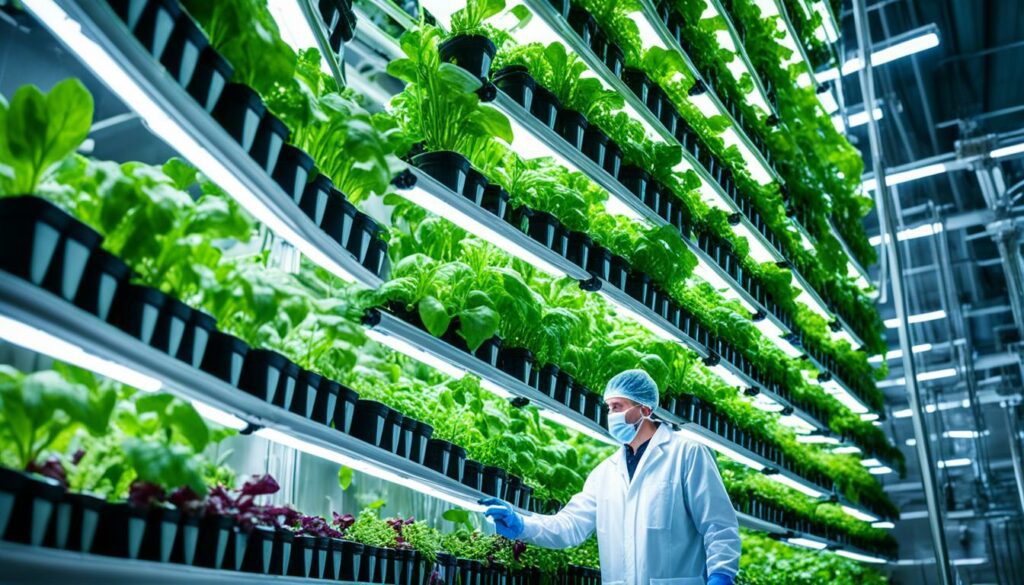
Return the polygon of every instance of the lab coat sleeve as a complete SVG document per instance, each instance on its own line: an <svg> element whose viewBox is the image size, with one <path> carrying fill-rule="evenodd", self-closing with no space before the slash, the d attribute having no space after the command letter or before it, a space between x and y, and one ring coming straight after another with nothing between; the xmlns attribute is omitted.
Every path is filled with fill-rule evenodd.
<svg viewBox="0 0 1024 585"><path fill-rule="evenodd" d="M684 475L683 487L693 520L698 532L702 535L706 553L707 574L722 573L734 576L738 573L741 550L741 542L737 518L711 451L705 446L691 442L686 450L689 454L683 464Z"/></svg>
<svg viewBox="0 0 1024 585"><path fill-rule="evenodd" d="M524 516L524 529L519 539L538 546L557 549L573 547L583 543L595 530L597 507L597 480L598 470L594 470L586 480L583 490L572 497L569 502L556 514Z"/></svg>

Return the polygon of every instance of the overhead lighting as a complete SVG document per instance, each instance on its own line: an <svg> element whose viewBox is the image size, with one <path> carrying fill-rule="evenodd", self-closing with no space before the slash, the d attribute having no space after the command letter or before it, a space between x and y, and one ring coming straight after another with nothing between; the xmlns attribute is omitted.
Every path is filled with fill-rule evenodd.
<svg viewBox="0 0 1024 585"><path fill-rule="evenodd" d="M820 498L826 496L826 492L822 490L792 479L781 473L773 473L766 476L769 478L781 484L791 488L813 498Z"/></svg>
<svg viewBox="0 0 1024 585"><path fill-rule="evenodd" d="M796 439L798 443L815 444L828 444L835 445L840 443L839 439L835 437L819 434L810 434L808 435L797 435Z"/></svg>
<svg viewBox="0 0 1024 585"><path fill-rule="evenodd" d="M931 24L916 31L912 31L906 34L909 38L895 43L871 53L871 66L879 66L938 46L940 42L935 25ZM846 61L841 68L843 76L850 75L863 69L864 63L860 57L855 57ZM837 79L839 75L837 68L832 68L816 74L816 78L820 81Z"/></svg>
<svg viewBox="0 0 1024 585"><path fill-rule="evenodd" d="M765 470L765 466L758 461L740 453L718 441L702 433L697 433L690 429L689 425L685 425L677 432L686 439L706 445L733 460L757 471Z"/></svg>
<svg viewBox="0 0 1024 585"><path fill-rule="evenodd" d="M858 127L866 124L869 120L867 111L862 111L850 114L845 124L842 116L832 116L832 121L838 132L844 132L848 128ZM882 109L877 107L872 110L873 120L879 120L884 117Z"/></svg>
<svg viewBox="0 0 1024 585"><path fill-rule="evenodd" d="M0 315L0 338L29 350L90 371L145 392L155 392L161 389L163 385L161 381L123 364L108 360L88 352L84 349L47 332L6 316Z"/></svg>
<svg viewBox="0 0 1024 585"><path fill-rule="evenodd" d="M831 114L839 110L839 106L831 90L828 86L824 86L817 92L817 96L826 113Z"/></svg>
<svg viewBox="0 0 1024 585"><path fill-rule="evenodd" d="M236 416L221 409L212 406L198 400L192 399L191 403L200 416L219 425L239 431L246 429L249 425L246 421Z"/></svg>
<svg viewBox="0 0 1024 585"><path fill-rule="evenodd" d="M948 167L946 163L936 163L891 174L886 173L886 186L890 187L911 181L943 173L947 171ZM873 178L863 181L862 188L866 191L876 190L877 186L877 180Z"/></svg>
<svg viewBox="0 0 1024 585"><path fill-rule="evenodd" d="M852 411L857 414L863 414L867 413L871 410L834 379L832 379L821 383L821 386L827 393L835 398Z"/></svg>
<svg viewBox="0 0 1024 585"><path fill-rule="evenodd" d="M916 380L922 382L957 376L957 368L946 368L944 369L920 373L916 375Z"/></svg>
<svg viewBox="0 0 1024 585"><path fill-rule="evenodd" d="M620 291L616 290L610 291L605 287L598 292L603 297L615 308L616 312L620 312L623 316L636 322L642 327L663 340L672 342L681 343L680 337L641 313L639 310L635 310L627 306L626 302L632 302L632 298L628 301L624 300L619 300Z"/></svg>
<svg viewBox="0 0 1024 585"><path fill-rule="evenodd" d="M967 466L971 465L972 461L967 458L955 458L938 462L938 468L951 468Z"/></svg>
<svg viewBox="0 0 1024 585"><path fill-rule="evenodd" d="M787 538L787 542L790 544L816 550L822 550L828 547L827 543L802 537L793 537Z"/></svg>
<svg viewBox="0 0 1024 585"><path fill-rule="evenodd" d="M933 311L912 315L907 318L908 324L917 324L946 318L947 314L944 310ZM887 328L896 328L899 324L899 320L896 318L885 319L885 324Z"/></svg>
<svg viewBox="0 0 1024 585"><path fill-rule="evenodd" d="M404 486L414 490L446 501L452 504L477 512L483 511L484 507L473 499L460 497L438 489L414 477L399 474L386 465L373 460L353 457L334 449L329 448L304 440L270 427L257 429L254 434L270 441L355 470L395 484Z"/></svg>
<svg viewBox="0 0 1024 585"><path fill-rule="evenodd" d="M912 447L916 446L917 443L916 438L908 438L905 442L906 446Z"/></svg>
<svg viewBox="0 0 1024 585"><path fill-rule="evenodd" d="M897 234L897 240L902 241L936 235L944 230L942 223L937 222L930 224L926 224L913 228L901 230ZM882 235L877 235L869 238L869 243L873 246L879 246L882 242Z"/></svg>
<svg viewBox="0 0 1024 585"><path fill-rule="evenodd" d="M980 436L977 431L969 430L955 430L951 431L946 431L942 433L943 438L960 439L972 439L976 438Z"/></svg>
<svg viewBox="0 0 1024 585"><path fill-rule="evenodd" d="M912 347L912 354L923 353L933 350L932 344L928 343L919 344ZM896 349L887 352L884 357L884 360L902 359L903 353L901 349ZM879 363L883 361L883 355L876 355L871 357L867 360L871 363Z"/></svg>
<svg viewBox="0 0 1024 585"><path fill-rule="evenodd" d="M845 446L839 447L832 449L832 453L837 454L857 454L861 453L861 449L854 445L849 445Z"/></svg>
<svg viewBox="0 0 1024 585"><path fill-rule="evenodd" d="M861 420L869 422L879 420L879 414L875 413L865 413L860 415Z"/></svg>
<svg viewBox="0 0 1024 585"><path fill-rule="evenodd" d="M1024 142L996 149L990 153L991 158L1000 158L1017 154L1024 153Z"/></svg>
<svg viewBox="0 0 1024 585"><path fill-rule="evenodd" d="M868 469L869 473L873 475L883 475L893 473L893 471L890 467L886 466L882 466L878 467L875 467Z"/></svg>
<svg viewBox="0 0 1024 585"><path fill-rule="evenodd" d="M912 410L909 408L898 410L893 412L893 418L907 418L912 416Z"/></svg>
<svg viewBox="0 0 1024 585"><path fill-rule="evenodd" d="M959 566L970 565L980 565L984 564L989 560L986 558L965 558L961 559L955 559L951 561L953 565Z"/></svg>
<svg viewBox="0 0 1024 585"><path fill-rule="evenodd" d="M835 554L857 561L862 562L879 564L883 564L888 562L886 559L879 557L867 555L850 551L840 549L835 551ZM875 523L878 524L893 524L891 523Z"/></svg>
<svg viewBox="0 0 1024 585"><path fill-rule="evenodd" d="M371 328L365 330L368 337L377 342L433 368L455 379L461 379L466 375L466 371L424 349L415 346L404 339L381 332Z"/></svg>
<svg viewBox="0 0 1024 585"><path fill-rule="evenodd" d="M878 529L891 529L895 528L895 524L890 521L878 521L872 523L872 527Z"/></svg>
<svg viewBox="0 0 1024 585"><path fill-rule="evenodd" d="M861 464L867 467L875 467L883 465L877 458L869 458L861 460Z"/></svg>
<svg viewBox="0 0 1024 585"><path fill-rule="evenodd" d="M846 505L842 505L841 507L845 513L859 520L867 522L873 522L878 520L878 517L871 515L856 509L850 506Z"/></svg>
<svg viewBox="0 0 1024 585"><path fill-rule="evenodd" d="M761 393L760 393L755 396L752 404L754 407L766 412L774 412L772 413L780 412L786 408L783 405L777 401Z"/></svg>

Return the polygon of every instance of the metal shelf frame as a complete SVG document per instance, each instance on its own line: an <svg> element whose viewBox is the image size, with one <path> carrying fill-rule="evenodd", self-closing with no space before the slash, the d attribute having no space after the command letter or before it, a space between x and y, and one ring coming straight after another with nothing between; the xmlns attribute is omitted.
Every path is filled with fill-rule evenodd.
<svg viewBox="0 0 1024 585"><path fill-rule="evenodd" d="M763 100L767 108L766 113L778 116L778 114L773 104L768 100L767 93L760 78L749 57L732 20L731 16L724 8L719 0L706 0L707 4L726 22L728 32L736 49L736 53L754 84L757 91Z"/></svg>
<svg viewBox="0 0 1024 585"><path fill-rule="evenodd" d="M77 2L70 0L30 0L24 3L26 9L31 13L116 95L144 121L151 130L227 192L258 220L313 261L343 279L378 287L382 282L380 278L359 264L351 254L313 223L284 191L199 104L153 58L126 29L123 23L106 2Z"/></svg>

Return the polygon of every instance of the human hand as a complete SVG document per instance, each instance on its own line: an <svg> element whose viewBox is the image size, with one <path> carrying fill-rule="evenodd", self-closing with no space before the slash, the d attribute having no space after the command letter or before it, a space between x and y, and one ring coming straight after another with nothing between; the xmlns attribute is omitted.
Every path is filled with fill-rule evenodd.
<svg viewBox="0 0 1024 585"><path fill-rule="evenodd" d="M492 498L481 499L479 503L488 507L484 512L485 516L491 519L495 524L497 533L502 536L511 539L516 539L524 531L524 522L522 518L514 509L512 505L498 498Z"/></svg>

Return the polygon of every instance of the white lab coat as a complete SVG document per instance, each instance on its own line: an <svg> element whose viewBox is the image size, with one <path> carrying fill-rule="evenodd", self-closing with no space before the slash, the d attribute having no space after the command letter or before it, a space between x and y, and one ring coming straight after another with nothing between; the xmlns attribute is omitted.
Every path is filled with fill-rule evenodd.
<svg viewBox="0 0 1024 585"><path fill-rule="evenodd" d="M554 515L533 515L524 517L524 529L519 539L542 547L563 548L575 546L585 541L596 530L604 585L704 585L707 575L718 572L736 576L741 549L737 519L710 450L672 431L663 423L652 437L630 482L623 448L596 467L586 481L582 492L576 494L560 512Z"/></svg>

